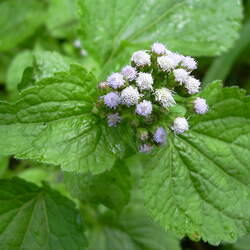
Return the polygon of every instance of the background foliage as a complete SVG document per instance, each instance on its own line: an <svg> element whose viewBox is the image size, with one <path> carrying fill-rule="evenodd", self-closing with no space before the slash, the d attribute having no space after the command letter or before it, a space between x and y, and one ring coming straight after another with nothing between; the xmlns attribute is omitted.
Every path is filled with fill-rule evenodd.
<svg viewBox="0 0 250 250"><path fill-rule="evenodd" d="M228 0L146 0L142 1L124 0L49 0L0 0L0 99L0 213L0 250L30 249L146 250L212 249L237 250L249 250L250 240L249 235L250 225L249 159L250 143L250 101L248 96L250 89L249 59L250 43L250 1ZM188 136L169 137L169 147L164 147L148 158L135 153L133 139L128 128L122 127L114 133L92 111L93 103L97 97L96 84L128 62L131 52L149 47L154 41L160 41L175 51L196 57L200 66L195 75L203 80L205 89L199 94L208 100L211 111L201 119L196 116L190 118L191 130ZM241 87L226 88L222 87L234 85Z"/></svg>

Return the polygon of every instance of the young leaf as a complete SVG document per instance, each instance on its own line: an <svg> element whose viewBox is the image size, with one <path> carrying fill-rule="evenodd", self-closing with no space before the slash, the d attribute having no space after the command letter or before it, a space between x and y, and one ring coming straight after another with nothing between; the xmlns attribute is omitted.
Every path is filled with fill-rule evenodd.
<svg viewBox="0 0 250 250"><path fill-rule="evenodd" d="M46 6L45 2L37 0L25 0L25 4L23 0L9 0L7 1L2 1L0 4L0 10L1 14L0 17L0 27L1 25L0 34L0 50L8 50L14 47L27 38L32 35L39 26L41 26L44 21L45 15L44 16L45 10L44 12Z"/></svg>
<svg viewBox="0 0 250 250"><path fill-rule="evenodd" d="M166 43L169 48L187 54L199 56L202 55L217 55L229 48L237 37L237 33L240 26L240 21L242 17L242 7L240 1L230 0L225 1L221 0L210 1L204 0L196 0L192 1L186 0L160 0L156 1L146 0L142 1L126 0L122 0L118 1L114 0L107 1L93 0L80 0L80 16L84 45L87 49L103 67L103 72L111 72L120 60L128 59L127 52L130 47L134 50L141 48L146 48L155 41Z"/></svg>
<svg viewBox="0 0 250 250"><path fill-rule="evenodd" d="M23 73L26 67L32 66L33 62L33 58L32 53L30 50L24 50L16 55L12 61L7 71L6 80L6 87L9 92L17 91L17 86L21 81Z"/></svg>
<svg viewBox="0 0 250 250"><path fill-rule="evenodd" d="M45 185L41 188L17 178L10 180L0 180L0 215L1 219L0 232L0 250L25 249L48 250L52 249L77 250L86 249L86 240L83 233L83 225L78 213L75 209L73 203L65 197L54 191Z"/></svg>
<svg viewBox="0 0 250 250"><path fill-rule="evenodd" d="M53 77L44 79L33 86L25 89L21 93L20 98L15 104L0 103L0 148L1 154L6 155L14 154L17 158L34 159L46 163L61 165L63 170L70 171L100 173L112 167L117 157L122 155L124 150L120 137L115 129L108 128L92 111L96 99L95 80L92 74L88 74L81 66L75 65L71 65L70 71L57 73Z"/></svg>
<svg viewBox="0 0 250 250"><path fill-rule="evenodd" d="M212 244L218 244L222 241L233 242L239 237L247 233L249 229L250 209L250 191L249 186L250 170L249 166L250 154L250 100L243 91L237 88L222 88L220 83L214 82L202 92L201 96L206 98L210 106L210 111L204 116L195 116L189 120L191 131L183 135L169 136L169 144L153 155L147 165L142 188L145 194L145 202L148 209L156 220L160 222L167 230L174 231L181 237L187 235L193 239L202 239Z"/></svg>
<svg viewBox="0 0 250 250"><path fill-rule="evenodd" d="M74 173L69 172L65 172L65 181L66 185L72 196L84 201L98 204L102 203L107 207L119 211L128 203L130 196L131 184L132 186L130 172L122 160L118 160L112 169L102 174L98 175L90 175L92 174L85 175L81 175Z"/></svg>
<svg viewBox="0 0 250 250"><path fill-rule="evenodd" d="M143 210L133 210L127 209L118 219L114 221L107 216L106 219L104 214L101 220L102 224L95 228L90 231L89 250L123 250L127 249L132 250L180 250L179 242L175 236L169 233L164 232L164 230L156 224L145 214Z"/></svg>

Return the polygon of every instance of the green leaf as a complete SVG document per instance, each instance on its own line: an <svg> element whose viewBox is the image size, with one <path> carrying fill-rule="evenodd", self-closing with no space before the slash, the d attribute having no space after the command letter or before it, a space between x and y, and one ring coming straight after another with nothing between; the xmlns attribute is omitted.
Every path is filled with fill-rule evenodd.
<svg viewBox="0 0 250 250"><path fill-rule="evenodd" d="M105 215L101 219L102 224L97 227L93 228L90 232L89 246L88 250L123 250L127 249L132 250L180 250L179 242L176 237L169 233L164 232L161 227L156 224L145 214L143 210L135 210L127 209L121 216L114 221L109 216Z"/></svg>
<svg viewBox="0 0 250 250"><path fill-rule="evenodd" d="M1 177L3 176L5 172L8 167L9 161L9 157L3 156L0 155L0 177Z"/></svg>
<svg viewBox="0 0 250 250"><path fill-rule="evenodd" d="M250 42L250 20L248 20L244 25L242 31L241 31L239 40L237 40L234 47L232 48L226 53L219 57L215 59L214 60L207 72L204 79L204 82L206 85L215 80L225 80L228 75L230 72L236 60L240 55L244 49L246 49Z"/></svg>
<svg viewBox="0 0 250 250"><path fill-rule="evenodd" d="M241 238L234 244L230 245L226 245L222 247L222 250L249 250L250 242L250 235L246 236L245 236Z"/></svg>
<svg viewBox="0 0 250 250"><path fill-rule="evenodd" d="M176 135L170 134L168 145L153 154L147 165L142 187L145 195L145 203L152 216L164 226L166 230L174 231L181 237L187 235L195 240L202 239L212 244L218 244L222 241L233 242L240 236L247 234L250 220L250 191L249 186L250 170L249 166L250 154L250 100L243 91L235 87L223 89L220 83L214 82L201 93L202 97L206 98L210 106L210 111L204 116L194 116L189 119L190 131L183 135Z"/></svg>
<svg viewBox="0 0 250 250"><path fill-rule="evenodd" d="M72 196L81 200L92 203L97 204L103 203L106 207L120 211L128 202L130 197L130 191L132 187L130 172L122 160L118 160L112 169L102 174L98 175L90 175L92 174L85 175L81 175L74 173L69 173L65 172L65 183Z"/></svg>
<svg viewBox="0 0 250 250"><path fill-rule="evenodd" d="M122 0L118 1L114 0L107 1L95 0L80 0L80 15L83 44L91 54L103 67L103 73L115 70L118 63L123 63L129 58L128 53L137 49L148 49L149 45L156 41L164 42L171 49L187 54L198 56L206 56L217 55L229 48L237 37L237 33L240 27L240 21L242 17L242 9L241 2L237 0L216 0L212 1L202 0L160 0L156 1L148 0L141 1L127 0Z"/></svg>
<svg viewBox="0 0 250 250"><path fill-rule="evenodd" d="M51 77L57 72L64 71L68 71L70 66L71 60L66 57L63 56L56 52L54 52L38 50L34 52L35 75L35 80L40 80L44 78Z"/></svg>
<svg viewBox="0 0 250 250"><path fill-rule="evenodd" d="M68 171L100 173L112 167L117 157L122 155L124 151L124 147L122 143L117 129L108 127L102 122L100 117L93 114L92 110L97 97L95 87L96 81L92 74L88 74L81 66L75 65L71 65L70 71L56 73L53 77L44 79L32 86L23 90L20 95L20 99L14 104L0 103L0 151L2 155L7 155L14 154L17 158L32 159L45 163L49 163L61 166L63 170Z"/></svg>
<svg viewBox="0 0 250 250"><path fill-rule="evenodd" d="M76 0L50 0L50 4L48 10L48 14L46 20L46 25L49 31L52 35L53 36L59 38L68 38L68 36L73 36L76 31L77 24L76 7Z"/></svg>
<svg viewBox="0 0 250 250"><path fill-rule="evenodd" d="M25 0L25 4L23 0L10 0L6 1L2 1L0 4L0 10L1 14L0 19L0 24L1 28L0 33L0 50L8 50L16 46L21 42L30 36L35 32L38 27L42 25L44 20L45 15L45 2L38 0Z"/></svg>
<svg viewBox="0 0 250 250"><path fill-rule="evenodd" d="M11 92L13 91L17 91L17 86L21 81L23 73L25 69L26 68L33 65L33 59L32 52L29 50L23 50L23 51L17 54L12 61L7 71L6 82L6 86L7 90Z"/></svg>
<svg viewBox="0 0 250 250"><path fill-rule="evenodd" d="M46 184L41 188L17 178L10 180L0 180L0 203L1 201L0 212L1 221L0 230L0 249L4 250L23 249L50 250L54 249L59 250L78 250L86 249L86 240L83 233L83 225L77 211L76 211L72 202L57 192L52 190Z"/></svg>

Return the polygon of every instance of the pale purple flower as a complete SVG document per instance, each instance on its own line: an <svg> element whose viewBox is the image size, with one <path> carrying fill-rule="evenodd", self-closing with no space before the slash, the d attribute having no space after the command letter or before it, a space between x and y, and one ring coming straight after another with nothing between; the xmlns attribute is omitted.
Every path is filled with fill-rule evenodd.
<svg viewBox="0 0 250 250"><path fill-rule="evenodd" d="M140 90L150 90L152 89L153 81L152 75L149 73L140 72L136 80L137 85Z"/></svg>
<svg viewBox="0 0 250 250"><path fill-rule="evenodd" d="M195 99L193 103L194 103L194 108L196 113L200 114L204 114L207 113L207 112L209 108L207 104L205 99L201 98L199 98L199 97Z"/></svg>
<svg viewBox="0 0 250 250"><path fill-rule="evenodd" d="M112 73L108 78L108 80L107 78L108 85L114 89L120 88L121 87L125 84L125 80L123 79L123 75L119 73Z"/></svg>
<svg viewBox="0 0 250 250"><path fill-rule="evenodd" d="M88 54L88 53L85 49L81 49L80 51L80 55L83 56L87 56Z"/></svg>
<svg viewBox="0 0 250 250"><path fill-rule="evenodd" d="M173 75L174 73L175 80L181 84L182 84L187 81L187 80L189 76L189 72L186 71L186 70L179 68L181 69L177 69L173 70Z"/></svg>
<svg viewBox="0 0 250 250"><path fill-rule="evenodd" d="M144 100L143 101L138 104L137 104L136 108L136 112L138 115L145 116L145 117L151 114L152 112L152 103L150 101Z"/></svg>
<svg viewBox="0 0 250 250"><path fill-rule="evenodd" d="M160 144L162 144L166 142L167 134L164 128L162 127L158 127L154 134L153 139L156 142Z"/></svg>
<svg viewBox="0 0 250 250"><path fill-rule="evenodd" d="M139 152L144 153L150 153L151 152L153 148L152 145L146 144L142 144L141 146L140 144L139 151Z"/></svg>
<svg viewBox="0 0 250 250"><path fill-rule="evenodd" d="M129 107L138 103L140 96L139 92L138 92L137 88L130 86L126 87L126 88L122 90L121 95L121 100L122 104L123 104Z"/></svg>
<svg viewBox="0 0 250 250"><path fill-rule="evenodd" d="M170 57L170 55L168 56L161 56L157 58L157 63L162 70L168 72L174 69L178 65L174 59Z"/></svg>
<svg viewBox="0 0 250 250"><path fill-rule="evenodd" d="M166 48L162 43L156 42L151 46L151 51L157 55L164 55L166 52Z"/></svg>
<svg viewBox="0 0 250 250"><path fill-rule="evenodd" d="M131 66L127 65L128 66L123 67L122 72L122 74L126 80L131 81L135 80L137 75L137 72L135 68Z"/></svg>
<svg viewBox="0 0 250 250"><path fill-rule="evenodd" d="M186 57L183 57L181 65L187 69L191 71L197 69L197 63L195 59L189 56L184 56Z"/></svg>
<svg viewBox="0 0 250 250"><path fill-rule="evenodd" d="M117 124L121 122L121 118L119 114L120 113L112 113L114 114L110 114L107 116L108 124L110 127L116 126Z"/></svg>
<svg viewBox="0 0 250 250"><path fill-rule="evenodd" d="M108 83L106 82L100 82L98 86L100 89L105 89L109 87Z"/></svg>
<svg viewBox="0 0 250 250"><path fill-rule="evenodd" d="M177 117L174 121L172 128L173 131L177 134L181 134L188 130L189 128L189 126L187 120L183 117Z"/></svg>
<svg viewBox="0 0 250 250"><path fill-rule="evenodd" d="M81 48L81 41L79 39L75 39L77 40L74 40L73 44L75 48Z"/></svg>
<svg viewBox="0 0 250 250"><path fill-rule="evenodd" d="M176 104L176 103L172 95L172 93L169 89L165 88L160 88L162 89L156 89L154 94L155 96L155 100L160 103L163 107L167 108L172 106Z"/></svg>
<svg viewBox="0 0 250 250"><path fill-rule="evenodd" d="M104 99L104 103L105 103L107 107L112 108L116 109L115 108L120 104L120 95L119 97L118 93L114 92L111 92L107 94L103 97Z"/></svg>
<svg viewBox="0 0 250 250"><path fill-rule="evenodd" d="M150 66L151 64L150 55L144 51L136 51L138 52L134 52L131 58L131 61L135 63L138 66Z"/></svg>
<svg viewBox="0 0 250 250"><path fill-rule="evenodd" d="M185 83L184 83L187 90L189 94L195 94L199 92L200 86L201 85L200 81L191 76L189 76Z"/></svg>

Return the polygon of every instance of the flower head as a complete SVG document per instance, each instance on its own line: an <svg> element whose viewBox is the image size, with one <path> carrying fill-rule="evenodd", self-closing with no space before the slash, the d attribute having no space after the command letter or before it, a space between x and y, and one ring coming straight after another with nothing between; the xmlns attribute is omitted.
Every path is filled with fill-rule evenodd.
<svg viewBox="0 0 250 250"><path fill-rule="evenodd" d="M181 84L182 84L187 81L187 80L189 76L189 72L186 71L186 70L179 68L181 69L177 69L173 70L173 75L174 73L175 80Z"/></svg>
<svg viewBox="0 0 250 250"><path fill-rule="evenodd" d="M119 114L120 113L112 113L114 114L110 114L107 116L108 124L110 127L116 126L117 124L121 122L121 118Z"/></svg>
<svg viewBox="0 0 250 250"><path fill-rule="evenodd" d="M120 103L120 95L119 97L118 93L114 92L111 92L107 94L102 98L104 98L104 102L107 107L112 108L116 108Z"/></svg>
<svg viewBox="0 0 250 250"><path fill-rule="evenodd" d="M139 115L143 116L147 116L151 114L152 112L152 103L150 101L144 100L143 101L138 104L137 103L136 109L136 113Z"/></svg>
<svg viewBox="0 0 250 250"><path fill-rule="evenodd" d="M138 66L150 66L151 64L150 55L144 51L136 51L138 52L134 52L132 56L131 61L133 62Z"/></svg>
<svg viewBox="0 0 250 250"><path fill-rule="evenodd" d="M167 133L166 132L164 128L162 127L158 127L154 134L153 139L155 142L162 144L166 142Z"/></svg>
<svg viewBox="0 0 250 250"><path fill-rule="evenodd" d="M169 53L169 58L170 58L175 62L176 66L180 64L184 57L184 56L177 53L171 53L170 55Z"/></svg>
<svg viewBox="0 0 250 250"><path fill-rule="evenodd" d="M139 92L138 92L137 88L130 86L126 87L126 88L122 90L121 95L121 103L129 107L138 103L140 96Z"/></svg>
<svg viewBox="0 0 250 250"><path fill-rule="evenodd" d="M189 94L195 94L199 92L200 86L201 85L200 81L191 76L189 76L185 83L185 86Z"/></svg>
<svg viewBox="0 0 250 250"><path fill-rule="evenodd" d="M177 134L181 134L188 130L189 128L189 126L187 120L183 117L177 117L174 121L172 128L173 131Z"/></svg>
<svg viewBox="0 0 250 250"><path fill-rule="evenodd" d="M181 65L186 68L186 69L191 71L196 69L197 67L197 63L194 58L193 58L189 56L184 56L186 57L183 57Z"/></svg>
<svg viewBox="0 0 250 250"><path fill-rule="evenodd" d="M157 62L160 68L164 71L168 72L172 70L178 65L174 59L169 56L162 56L157 58Z"/></svg>
<svg viewBox="0 0 250 250"><path fill-rule="evenodd" d="M150 73L146 73L140 72L136 80L137 85L140 90L148 90L152 89L153 81L152 75Z"/></svg>
<svg viewBox="0 0 250 250"><path fill-rule="evenodd" d="M139 151L139 152L143 153L147 153L151 152L153 148L152 145L146 144L142 144L141 146L140 144Z"/></svg>
<svg viewBox="0 0 250 250"><path fill-rule="evenodd" d="M131 81L135 80L137 75L137 73L136 68L135 68L131 66L127 65L128 66L123 67L122 72L122 74L126 80Z"/></svg>
<svg viewBox="0 0 250 250"><path fill-rule="evenodd" d="M75 39L77 40L74 40L73 44L75 48L81 48L81 41L79 39Z"/></svg>
<svg viewBox="0 0 250 250"><path fill-rule="evenodd" d="M114 89L116 89L122 87L124 85L125 81L123 78L123 75L119 73L114 73L110 75L107 80L109 86L113 88Z"/></svg>
<svg viewBox="0 0 250 250"><path fill-rule="evenodd" d="M174 99L170 90L166 88L162 88L160 89L156 89L154 95L155 93L155 100L159 102L163 107L167 108L172 106L176 104L176 103Z"/></svg>
<svg viewBox="0 0 250 250"><path fill-rule="evenodd" d="M209 108L207 104L205 99L201 98L200 99L199 97L195 99L193 103L194 103L194 108L196 113L201 114L205 114L208 110Z"/></svg>
<svg viewBox="0 0 250 250"><path fill-rule="evenodd" d="M151 47L151 51L157 55L164 55L166 53L166 49L164 45L161 43L155 42Z"/></svg>
<svg viewBox="0 0 250 250"><path fill-rule="evenodd" d="M100 82L98 86L98 88L103 89L105 89L109 87L108 83L106 82Z"/></svg>

